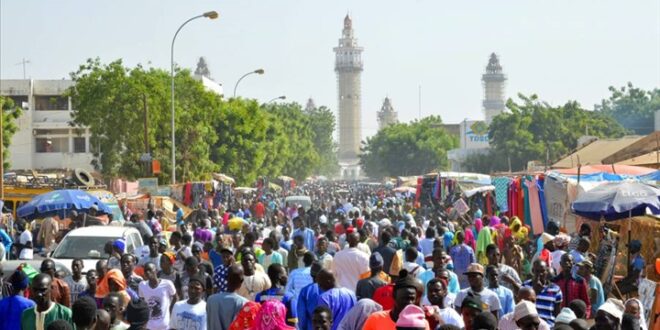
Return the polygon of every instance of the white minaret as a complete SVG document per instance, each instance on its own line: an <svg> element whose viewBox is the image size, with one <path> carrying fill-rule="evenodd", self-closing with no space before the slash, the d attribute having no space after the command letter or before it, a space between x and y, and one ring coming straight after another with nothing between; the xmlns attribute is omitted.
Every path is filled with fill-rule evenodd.
<svg viewBox="0 0 660 330"><path fill-rule="evenodd" d="M381 130L386 127L390 125L394 124L398 122L397 114L394 110L390 100L387 96L384 101L380 111L378 111L377 115L379 130Z"/></svg>
<svg viewBox="0 0 660 330"><path fill-rule="evenodd" d="M502 68L499 62L499 60L496 54L492 53L490 56L489 62L486 68L486 73L482 75L482 80L484 88L485 98L483 102L483 106L485 115L486 123L490 124L493 118L501 113L505 111L505 105L504 86L507 79L505 75L502 72Z"/></svg>
<svg viewBox="0 0 660 330"><path fill-rule="evenodd" d="M339 38L339 46L333 48L336 55L335 67L335 71L337 75L338 95L338 127L339 149L338 157L340 162L349 163L356 163L358 160L358 155L360 151L361 141L361 73L363 69L363 65L361 55L363 48L357 45L357 39L353 36L352 21L348 14L345 16L341 40Z"/></svg>

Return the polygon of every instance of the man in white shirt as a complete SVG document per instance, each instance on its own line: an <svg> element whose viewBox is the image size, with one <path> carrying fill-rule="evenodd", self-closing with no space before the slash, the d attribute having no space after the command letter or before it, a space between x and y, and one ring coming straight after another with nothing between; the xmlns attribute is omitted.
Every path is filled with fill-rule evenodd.
<svg viewBox="0 0 660 330"><path fill-rule="evenodd" d="M337 283L339 287L343 287L355 292L360 276L365 273L370 272L369 265L369 255L357 248L359 240L359 235L353 228L349 227L347 230L347 234L348 248L347 248L336 253L333 262L333 271L336 275Z"/></svg>
<svg viewBox="0 0 660 330"><path fill-rule="evenodd" d="M22 232L19 238L19 241L21 249L19 255L19 259L24 260L33 260L33 237L31 231L26 228L25 222L17 223L18 230Z"/></svg>
<svg viewBox="0 0 660 330"><path fill-rule="evenodd" d="M179 330L188 329L194 329L203 330L207 329L207 321L206 302L202 300L203 293L206 291L206 280L198 275L190 277L188 285L188 299L184 301L180 301L175 304L173 308L169 326L170 329L175 329Z"/></svg>
<svg viewBox="0 0 660 330"><path fill-rule="evenodd" d="M481 264L473 263L468 266L467 270L464 274L467 276L470 287L459 291L454 302L457 311L461 311L462 301L467 295L471 293L475 294L480 297L483 304L487 306L487 310L494 314L497 319L498 315L498 311L501 309L499 298L495 293L484 286L484 268ZM484 311L486 309L484 305Z"/></svg>
<svg viewBox="0 0 660 330"><path fill-rule="evenodd" d="M151 263L147 263L144 267L144 273L147 280L143 281L139 284L139 296L145 299L149 307L150 313L149 320L147 324L147 328L153 330L167 330L170 324L170 305L176 301L176 290L173 283L168 280L158 278L155 264Z"/></svg>

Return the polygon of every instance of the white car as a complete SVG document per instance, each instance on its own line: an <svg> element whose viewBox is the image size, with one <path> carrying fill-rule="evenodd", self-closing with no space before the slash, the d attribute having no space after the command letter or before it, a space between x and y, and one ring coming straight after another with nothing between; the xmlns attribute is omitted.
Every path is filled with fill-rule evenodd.
<svg viewBox="0 0 660 330"><path fill-rule="evenodd" d="M68 233L62 240L49 257L54 260L63 264L70 270L72 261L75 257L82 259L84 264L83 273L95 268L98 260L108 258L108 255L104 253L104 247L107 242L116 240L122 238L126 241L126 253L138 253L144 245L143 241L138 230L132 227L114 226L90 226L75 229Z"/></svg>

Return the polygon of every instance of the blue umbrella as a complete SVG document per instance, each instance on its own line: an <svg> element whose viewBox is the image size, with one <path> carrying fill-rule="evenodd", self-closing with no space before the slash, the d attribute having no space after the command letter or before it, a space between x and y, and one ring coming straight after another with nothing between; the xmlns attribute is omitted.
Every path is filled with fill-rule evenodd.
<svg viewBox="0 0 660 330"><path fill-rule="evenodd" d="M646 209L649 208L652 213L656 214L660 213L660 190L650 185L638 182L608 182L582 194L578 199L573 202L571 207L573 212L578 215L595 220L599 220L603 218L606 220L614 220L646 214Z"/></svg>
<svg viewBox="0 0 660 330"><path fill-rule="evenodd" d="M59 215L63 218L66 215L67 211L74 210L81 212L87 212L96 204L99 213L112 214L111 209L96 197L83 190L72 190L56 190L36 196L27 203L18 208L17 212L17 216L21 218L31 219L48 216Z"/></svg>

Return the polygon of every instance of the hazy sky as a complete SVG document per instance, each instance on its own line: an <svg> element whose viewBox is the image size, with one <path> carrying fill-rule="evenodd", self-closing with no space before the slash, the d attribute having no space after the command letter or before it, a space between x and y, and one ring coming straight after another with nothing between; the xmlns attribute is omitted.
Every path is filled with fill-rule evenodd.
<svg viewBox="0 0 660 330"><path fill-rule="evenodd" d="M244 73L259 68L265 68L266 75L247 77L239 87L238 94L265 102L280 95L304 104L310 96L319 104L337 110L337 96L333 49L341 34L343 18L350 11L358 43L365 48L362 81L363 109L363 134L371 136L377 129L376 114L385 96L389 96L402 122L418 118L418 85L422 86L422 115L439 114L447 123L483 118L481 104L483 93L480 79L491 52L498 53L507 78L506 96L514 96L518 93L535 93L554 105L575 99L588 108L609 95L608 85L622 86L629 81L642 88L660 87L660 0L615 1L529 1L349 0L318 1L308 0L241 0L219 1L199 0L105 1L73 0L57 1L1 0L0 5L0 75L2 79L23 78L21 59L30 59L26 75L35 79L60 79L65 77L87 58L99 56L105 63L120 58L130 67L140 62L169 70L171 39L178 26L188 18L209 10L220 11L219 20L196 20L183 29L176 42L175 60L179 65L194 69L199 55L207 58L213 78L224 84L226 93L230 95L236 81Z"/></svg>

